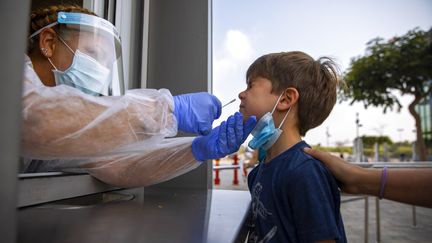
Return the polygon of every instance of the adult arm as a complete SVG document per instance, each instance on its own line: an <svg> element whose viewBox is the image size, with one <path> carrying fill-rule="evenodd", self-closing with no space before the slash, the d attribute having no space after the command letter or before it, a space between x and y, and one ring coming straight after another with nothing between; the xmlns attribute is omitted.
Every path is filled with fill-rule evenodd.
<svg viewBox="0 0 432 243"><path fill-rule="evenodd" d="M47 171L87 172L104 182L113 185L121 187L130 187L147 186L165 181L187 172L195 168L202 163L198 161L205 161L211 159L223 157L236 151L253 128L256 122L256 117L250 117L243 126L243 117L238 113L228 118L227 122L222 122L221 126L215 128L208 135L195 138L188 137L178 138L151 139L122 146L112 151L107 151L103 156L99 156L82 159L63 159L40 161L39 170Z"/></svg>
<svg viewBox="0 0 432 243"><path fill-rule="evenodd" d="M384 192L383 197L387 199L410 204L432 208L432 176L432 169L426 168L406 169L396 168L394 169L388 169L388 173L386 185ZM332 155L328 153L312 149L305 149L306 152L324 163L332 173L341 183L341 189L345 192L353 194L363 194L375 196L379 196L382 172L382 169L367 169L351 164L340 158Z"/></svg>
<svg viewBox="0 0 432 243"><path fill-rule="evenodd" d="M156 184L170 179L185 173L194 169L201 164L194 157L191 150L191 145L193 138L189 137L173 138L160 140L157 144L153 144L150 148L145 142L137 142L123 147L104 156L85 159L68 159L47 161L43 161L40 170L51 171L80 172L85 172L110 185L127 188L145 186Z"/></svg>
<svg viewBox="0 0 432 243"><path fill-rule="evenodd" d="M93 97L71 87L63 85L52 87L37 85L25 81L23 94L22 147L23 156L38 159L80 158L98 156L122 146L136 142L169 136L174 136L177 132L177 123L173 113L173 99L168 90L151 90L145 89L128 91L124 96L102 97Z"/></svg>

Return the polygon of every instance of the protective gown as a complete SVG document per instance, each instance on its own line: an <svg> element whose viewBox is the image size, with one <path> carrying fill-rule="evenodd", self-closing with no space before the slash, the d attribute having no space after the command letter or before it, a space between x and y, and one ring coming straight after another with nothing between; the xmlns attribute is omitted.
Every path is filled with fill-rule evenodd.
<svg viewBox="0 0 432 243"><path fill-rule="evenodd" d="M45 87L34 70L30 59L26 57L23 89L22 152L23 160L22 171L29 171L30 166L34 172L51 171L86 172L106 183L122 187L133 187L150 185L167 180L187 172L199 166L200 162L195 160L191 150L192 137L168 138L177 135L177 122L173 112L173 98L168 90L140 89L127 91L124 96L114 96L94 97L69 86L61 85L53 87Z"/></svg>

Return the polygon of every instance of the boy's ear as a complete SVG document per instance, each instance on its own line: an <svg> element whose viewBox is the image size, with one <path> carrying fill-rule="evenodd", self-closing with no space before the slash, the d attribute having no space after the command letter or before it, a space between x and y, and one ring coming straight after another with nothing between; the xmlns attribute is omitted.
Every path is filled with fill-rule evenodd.
<svg viewBox="0 0 432 243"><path fill-rule="evenodd" d="M281 109L287 109L291 108L295 105L297 104L299 98L299 94L296 88L287 88L284 92L284 93L280 101L280 102L282 105Z"/></svg>

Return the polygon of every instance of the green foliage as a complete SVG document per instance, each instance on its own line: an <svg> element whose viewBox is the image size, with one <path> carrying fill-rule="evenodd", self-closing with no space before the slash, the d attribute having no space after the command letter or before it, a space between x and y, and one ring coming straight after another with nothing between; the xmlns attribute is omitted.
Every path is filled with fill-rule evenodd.
<svg viewBox="0 0 432 243"><path fill-rule="evenodd" d="M395 159L399 159L401 154L405 154L405 159L410 159L412 155L412 145L407 142L408 143L394 143L390 145L389 146L387 157ZM347 146L339 147L323 147L319 145L314 145L316 146L311 146L315 149L332 153L337 156L337 154L341 154L342 153L346 155L351 155L353 152L352 147ZM373 158L375 154L375 151L373 147L365 147L363 151L364 155L368 157ZM380 145L382 146L379 146L379 154L382 156L384 153L384 146Z"/></svg>
<svg viewBox="0 0 432 243"><path fill-rule="evenodd" d="M395 158L401 155L401 154L405 154L407 158L411 158L412 156L412 147L410 146L397 146L393 147L393 145L390 149L390 152L393 158L394 156Z"/></svg>
<svg viewBox="0 0 432 243"><path fill-rule="evenodd" d="M364 148L363 153L365 156L369 157L373 157L374 155L374 149L372 148Z"/></svg>
<svg viewBox="0 0 432 243"><path fill-rule="evenodd" d="M422 122L418 113L415 108L422 100L432 94L432 29L428 32L415 28L404 35L400 37L395 37L388 41L381 38L376 38L367 43L366 54L362 57L353 58L349 69L345 74L346 89L340 89L341 101L347 100L351 100L351 105L355 102L363 102L366 109L369 106L382 106L385 112L389 109L393 109L396 105L398 112L403 107L394 92L398 91L403 95L413 95L413 100L408 108L415 120L417 133L417 148L420 160L426 160L428 152L422 134Z"/></svg>
<svg viewBox="0 0 432 243"><path fill-rule="evenodd" d="M323 147L319 145L314 145L316 146L312 146L312 148L317 149L323 151L335 153L345 153L352 154L352 147L345 146L335 147Z"/></svg>
<svg viewBox="0 0 432 243"><path fill-rule="evenodd" d="M377 143L380 145L386 143L389 145L393 144L392 140L387 136L362 136L363 146L365 148L373 148L376 142Z"/></svg>
<svg viewBox="0 0 432 243"><path fill-rule="evenodd" d="M346 85L346 89L342 89L340 93L342 100L351 100L351 103L362 101L367 108L369 105L376 106L382 106L385 112L397 105L398 111L402 107L398 99L392 91L399 90L402 95L409 94L419 97L424 97L432 92L432 88L429 82L432 78L432 54L429 33L416 28L403 36L394 38L388 41L381 38L376 38L367 43L367 47L366 54L362 57L352 58L350 67L344 76Z"/></svg>

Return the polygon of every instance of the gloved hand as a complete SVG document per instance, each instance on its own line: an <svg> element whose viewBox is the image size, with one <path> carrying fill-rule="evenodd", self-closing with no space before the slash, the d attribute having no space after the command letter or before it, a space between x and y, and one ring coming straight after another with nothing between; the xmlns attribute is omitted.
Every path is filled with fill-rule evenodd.
<svg viewBox="0 0 432 243"><path fill-rule="evenodd" d="M227 120L221 123L221 125L213 129L208 135L196 137L192 143L192 152L196 160L201 161L220 158L224 157L237 151L244 142L257 123L256 116L251 116L243 125L243 115L237 111L235 114L230 116Z"/></svg>
<svg viewBox="0 0 432 243"><path fill-rule="evenodd" d="M212 124L214 120L220 117L221 113L221 103L216 96L210 94L206 92L201 92L199 93L193 93L174 96L174 114L177 120L178 124L178 129L184 132L194 133L196 134L205 135L209 133L212 128Z"/></svg>

